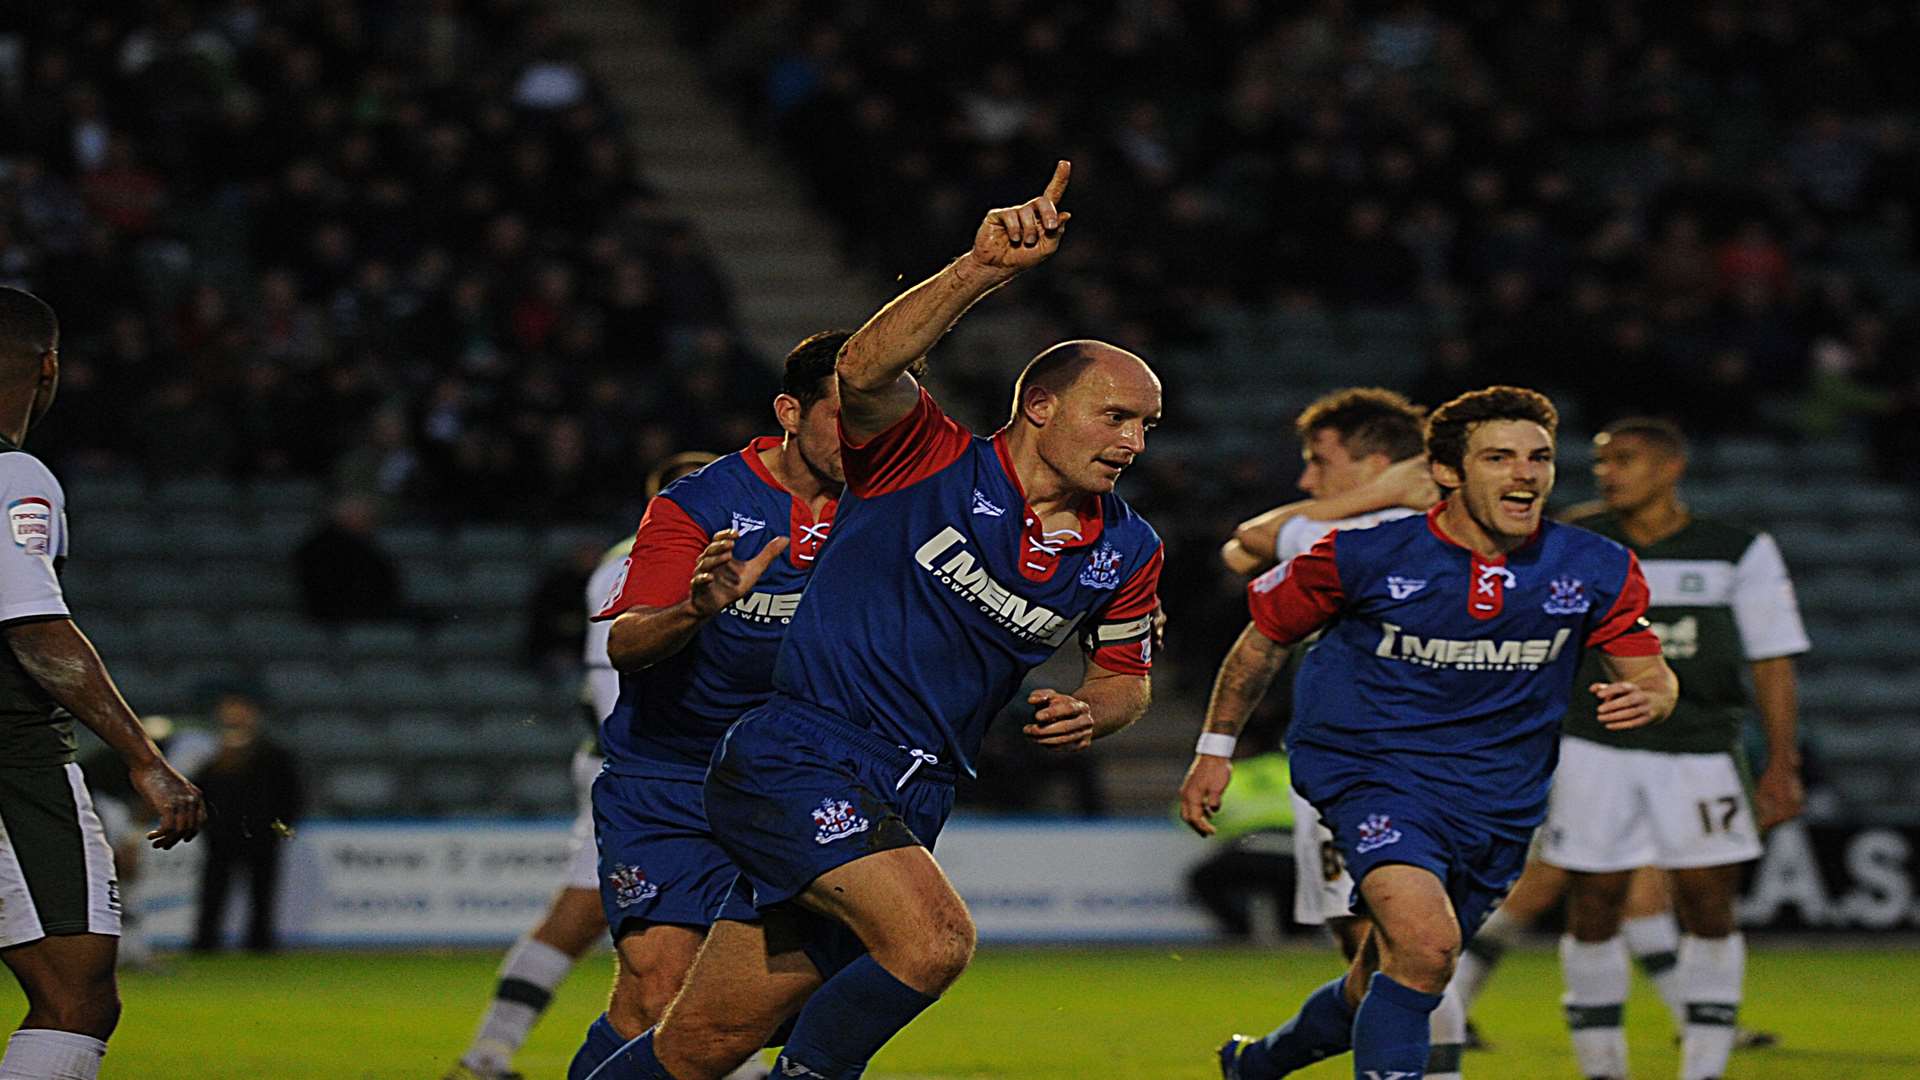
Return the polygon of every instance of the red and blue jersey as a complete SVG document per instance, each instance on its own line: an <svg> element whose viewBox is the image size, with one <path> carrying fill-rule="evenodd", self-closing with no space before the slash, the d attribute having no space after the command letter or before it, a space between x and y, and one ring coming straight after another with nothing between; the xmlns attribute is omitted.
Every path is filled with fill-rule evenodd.
<svg viewBox="0 0 1920 1080"><path fill-rule="evenodd" d="M948 417L924 390L911 414L859 446L841 439L846 484L833 534L780 650L773 680L778 692L826 709L901 746L930 752L969 773L990 719L1014 696L1027 672L1077 637L1095 664L1122 674L1146 676L1151 664L1151 626L1163 553L1159 536L1115 494L1091 499L1073 527L1047 532L1029 506L1008 454L1005 435L979 438Z"/></svg>
<svg viewBox="0 0 1920 1080"><path fill-rule="evenodd" d="M635 607L670 607L688 598L695 564L714 533L729 528L738 532L733 557L751 560L776 536L790 537L789 549L771 564L752 590L709 620L678 653L642 670L621 673L618 701L603 721L601 735L610 770L627 775L700 780L716 742L734 720L771 697L774 659L834 521L835 503L828 502L817 521L805 502L792 496L765 466L759 452L779 445L779 437L765 437L672 483L647 505L622 577L594 619L609 619Z"/></svg>
<svg viewBox="0 0 1920 1080"><path fill-rule="evenodd" d="M1326 627L1298 673L1289 742L1295 786L1318 806L1361 783L1421 794L1519 840L1540 822L1557 756L1559 724L1572 694L1583 651L1592 647L1617 656L1658 656L1661 649L1644 618L1649 592L1634 555L1623 546L1584 529L1548 522L1525 545L1503 557L1488 559L1446 537L1439 522L1444 503L1426 515L1324 536L1306 553L1248 585L1254 626L1271 640L1290 645Z"/></svg>

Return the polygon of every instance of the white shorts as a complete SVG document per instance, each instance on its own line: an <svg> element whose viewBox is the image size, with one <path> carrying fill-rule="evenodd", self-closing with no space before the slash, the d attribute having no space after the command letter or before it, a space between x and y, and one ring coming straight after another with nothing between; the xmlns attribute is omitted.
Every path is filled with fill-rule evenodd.
<svg viewBox="0 0 1920 1080"><path fill-rule="evenodd" d="M0 948L24 944L49 936L87 933L120 935L121 905L111 848L77 764L0 770Z"/></svg>
<svg viewBox="0 0 1920 1080"><path fill-rule="evenodd" d="M591 792L593 783L600 771L605 759L582 748L575 753L570 767L577 797L577 815L570 830L571 851L563 886L570 888L599 890L598 853L595 839Z"/></svg>
<svg viewBox="0 0 1920 1080"><path fill-rule="evenodd" d="M1738 864L1760 857L1762 846L1745 786L1731 753L1678 753L1610 747L1585 738L1565 737L1552 788L1548 816L1540 834L1539 854L1543 862L1568 870L1606 874L1650 865L1666 869L1687 869Z"/></svg>
<svg viewBox="0 0 1920 1080"><path fill-rule="evenodd" d="M1293 831L1295 866L1295 888L1294 921L1305 925L1323 925L1330 919L1352 917L1351 900L1353 882L1334 843L1331 831L1322 824L1318 811L1297 792L1290 792L1295 816Z"/></svg>

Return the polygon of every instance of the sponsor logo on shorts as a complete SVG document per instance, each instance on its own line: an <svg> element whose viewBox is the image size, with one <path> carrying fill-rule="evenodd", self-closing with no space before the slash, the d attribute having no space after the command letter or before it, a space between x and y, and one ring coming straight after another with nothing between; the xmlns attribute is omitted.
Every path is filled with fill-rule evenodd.
<svg viewBox="0 0 1920 1080"><path fill-rule="evenodd" d="M1402 833L1392 827L1390 815L1372 814L1357 827L1361 838L1356 847L1356 853L1364 854L1385 846L1399 842L1402 838Z"/></svg>
<svg viewBox="0 0 1920 1080"><path fill-rule="evenodd" d="M761 530L766 527L766 522L735 511L731 515L731 528L738 536L743 537L749 533Z"/></svg>
<svg viewBox="0 0 1920 1080"><path fill-rule="evenodd" d="M623 909L656 897L659 893L658 885L648 880L640 868L617 863L615 868L608 876L608 881L613 889L616 906Z"/></svg>
<svg viewBox="0 0 1920 1080"><path fill-rule="evenodd" d="M974 489L972 493L972 513L976 515L995 517L1002 517L1006 512L1005 508L994 503L985 497L981 491Z"/></svg>
<svg viewBox="0 0 1920 1080"><path fill-rule="evenodd" d="M845 800L837 800L829 797L822 800L821 805L810 812L817 827L815 838L817 844L824 845L866 831L870 825L868 819L856 814L851 803Z"/></svg>
<svg viewBox="0 0 1920 1080"><path fill-rule="evenodd" d="M1122 553L1103 542L1099 549L1093 552L1078 578L1080 584L1087 587L1112 590L1120 584L1120 564L1122 560Z"/></svg>
<svg viewBox="0 0 1920 1080"><path fill-rule="evenodd" d="M50 501L37 497L25 497L8 503L8 518L13 541L29 555L45 555L50 554L53 510Z"/></svg>
<svg viewBox="0 0 1920 1080"><path fill-rule="evenodd" d="M1409 578L1391 574L1386 580L1390 596L1396 600L1403 600L1422 590L1427 584L1426 579Z"/></svg>
<svg viewBox="0 0 1920 1080"><path fill-rule="evenodd" d="M1551 615L1561 615L1584 614L1590 610L1591 602L1584 592L1583 581L1562 576L1550 582L1550 597L1543 605L1544 612Z"/></svg>
<svg viewBox="0 0 1920 1080"><path fill-rule="evenodd" d="M122 904L121 891L117 879L111 879L106 883L107 899L107 905L110 912L116 915L122 914Z"/></svg>

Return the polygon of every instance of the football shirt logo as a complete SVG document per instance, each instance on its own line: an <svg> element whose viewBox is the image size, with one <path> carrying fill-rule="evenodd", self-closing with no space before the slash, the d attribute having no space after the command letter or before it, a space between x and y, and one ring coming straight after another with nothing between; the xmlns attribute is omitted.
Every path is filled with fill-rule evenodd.
<svg viewBox="0 0 1920 1080"><path fill-rule="evenodd" d="M743 537L749 533L763 529L767 526L764 520L753 518L738 512L732 512L731 517L731 527L737 535Z"/></svg>
<svg viewBox="0 0 1920 1080"><path fill-rule="evenodd" d="M1423 589L1428 582L1424 579L1416 579L1393 575L1386 579L1389 592L1392 598L1396 600L1403 600Z"/></svg>

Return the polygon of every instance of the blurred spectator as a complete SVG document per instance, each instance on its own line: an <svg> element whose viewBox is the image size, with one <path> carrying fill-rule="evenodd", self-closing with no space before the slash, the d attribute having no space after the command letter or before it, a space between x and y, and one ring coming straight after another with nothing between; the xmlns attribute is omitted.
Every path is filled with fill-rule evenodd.
<svg viewBox="0 0 1920 1080"><path fill-rule="evenodd" d="M220 733L219 749L192 777L205 794L211 811L202 839L206 847L199 892L194 950L206 952L219 949L227 899L234 877L245 876L250 897L246 947L257 952L271 951L277 944L274 915L279 889L281 842L292 835L292 827L304 809L304 791L296 760L289 750L263 733L266 715L261 700L243 690L227 690L216 697L212 713Z"/></svg>
<svg viewBox="0 0 1920 1080"><path fill-rule="evenodd" d="M374 499L363 495L349 495L336 500L327 518L296 548L293 557L306 613L318 620L334 622L388 619L405 614L404 589L397 564L377 541L378 510Z"/></svg>

